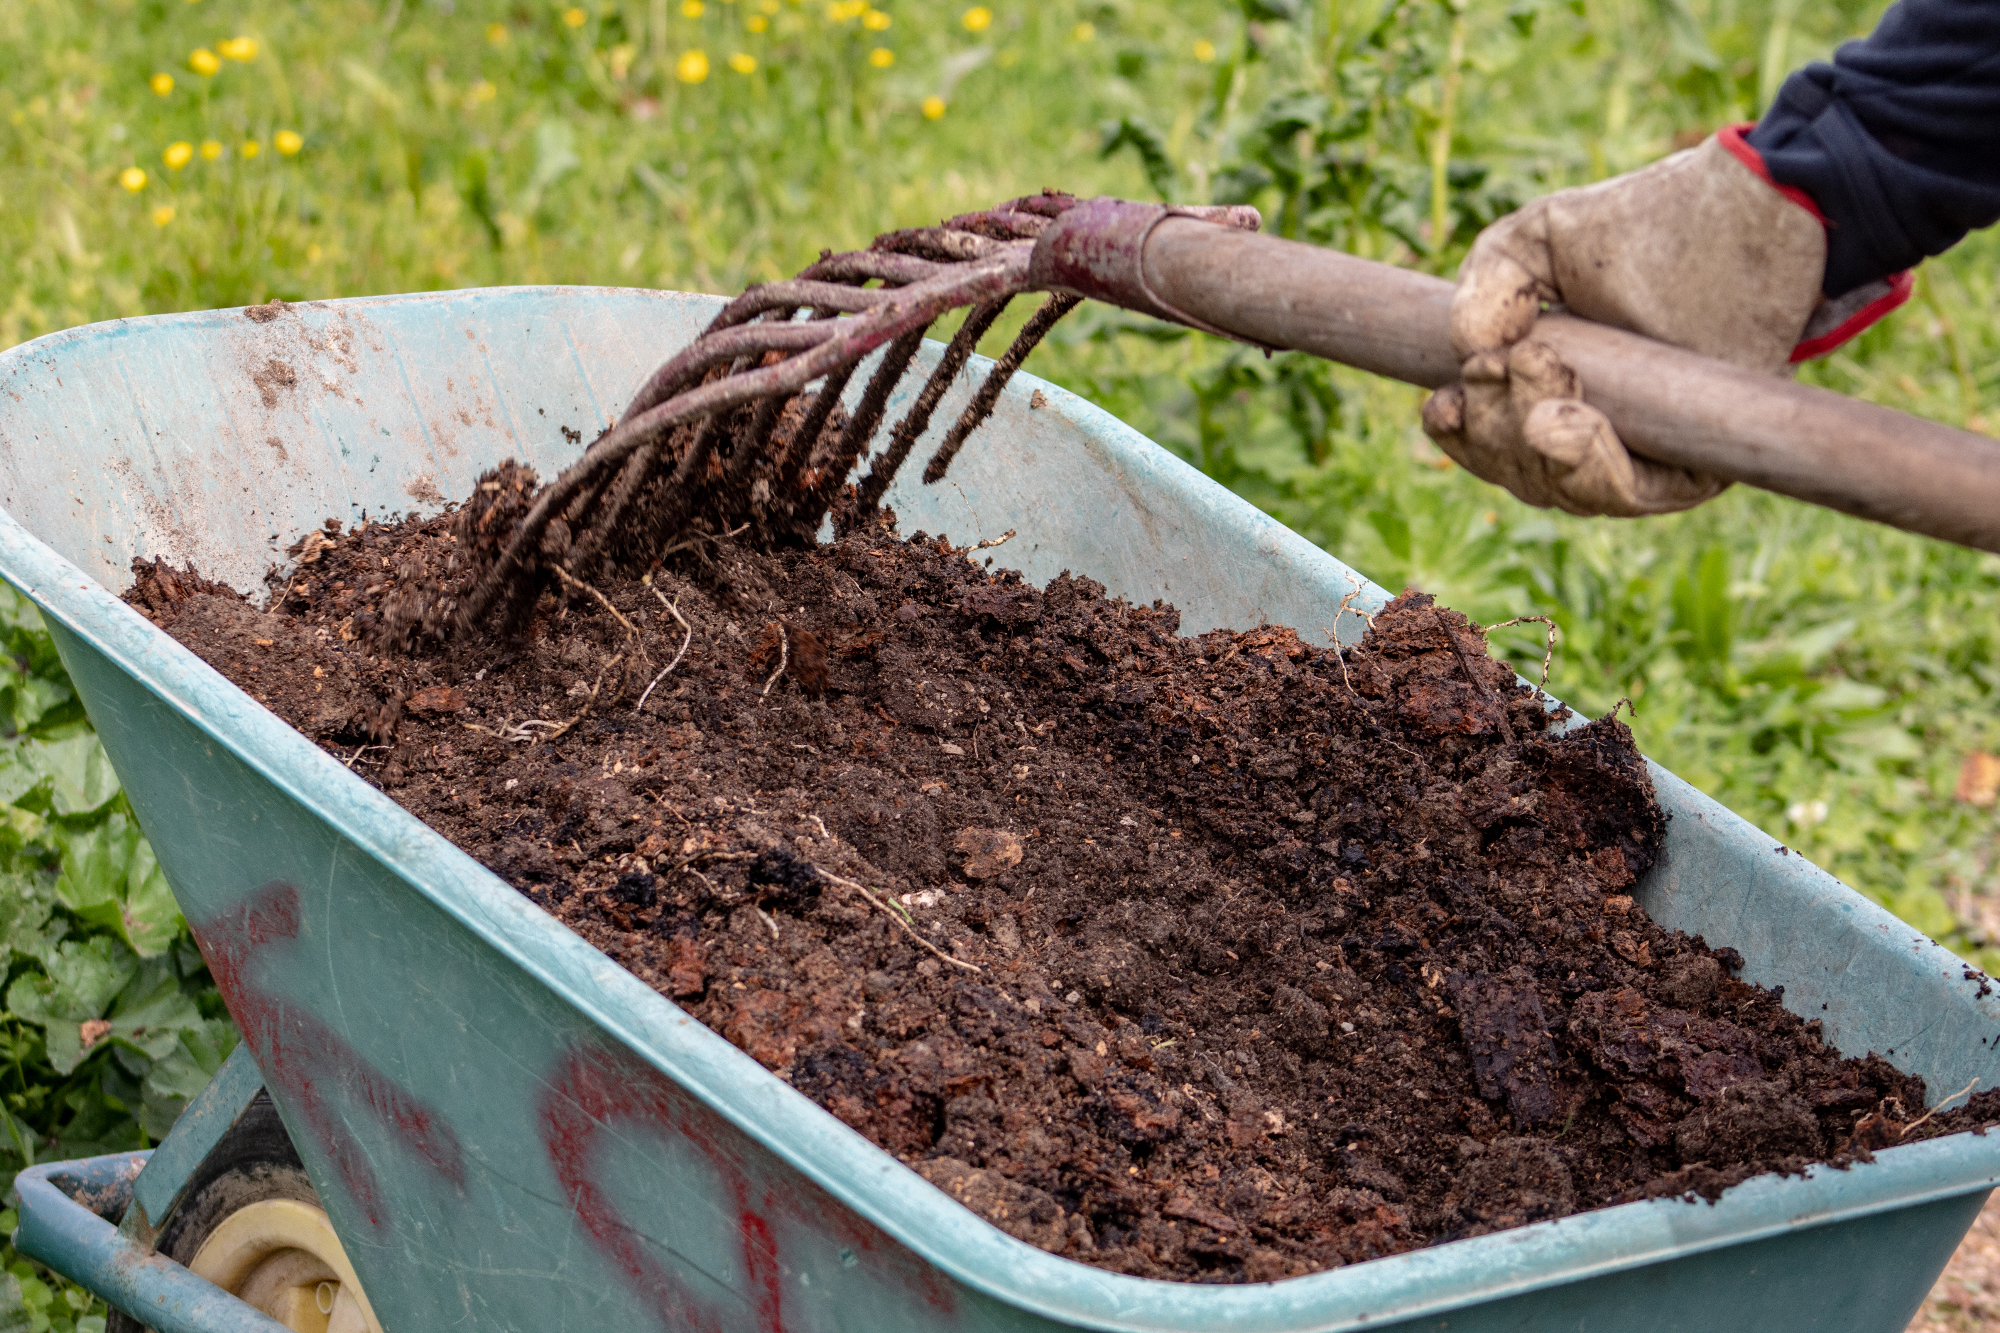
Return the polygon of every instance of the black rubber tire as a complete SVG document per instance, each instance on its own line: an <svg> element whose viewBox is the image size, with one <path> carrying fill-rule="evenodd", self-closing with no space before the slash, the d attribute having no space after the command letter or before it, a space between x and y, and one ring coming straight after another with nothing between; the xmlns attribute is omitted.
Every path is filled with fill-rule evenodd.
<svg viewBox="0 0 2000 1333"><path fill-rule="evenodd" d="M319 1200L297 1152L267 1093L261 1093L197 1170L179 1207L175 1210L157 1243L158 1252L184 1265L191 1261L202 1245L223 1221L245 1206L271 1199L290 1199L319 1206ZM114 1309L107 1320L105 1333L152 1333L144 1325Z"/></svg>

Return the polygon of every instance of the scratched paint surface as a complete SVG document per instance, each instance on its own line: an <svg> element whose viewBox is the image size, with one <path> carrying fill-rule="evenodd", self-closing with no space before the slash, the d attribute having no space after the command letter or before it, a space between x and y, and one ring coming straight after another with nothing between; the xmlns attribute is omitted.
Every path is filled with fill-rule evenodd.
<svg viewBox="0 0 2000 1333"><path fill-rule="evenodd" d="M1181 1288L1105 1274L1033 1251L972 1218L591 950L2 520L0 566L41 600L132 799L377 1307L392 1329L889 1330L1058 1327L1268 1330L1391 1325L1388 1313L1485 1301L1447 1316L1450 1328L1707 1328L1729 1315L1767 1329L1890 1326L1897 1301L1916 1302L1955 1242L1957 1198L1783 1236L1791 1220L1961 1192L2000 1172L2000 1139L1892 1150L1877 1167L1743 1187L1717 1207L1641 1204L1263 1288ZM0 485L7 507L82 569L119 586L132 553L189 555L249 586L280 547L326 514L431 507L508 453L547 467L574 453L560 428L593 430L658 358L704 323L714 304L629 292L514 291L309 306L265 322L227 311L59 335L0 357ZM1073 566L1135 597L1175 596L1195 623L1316 622L1357 577L1063 392L1022 379L950 485L892 496L907 524L968 538L1022 528L1008 552L1038 578ZM1663 776L1673 823L1667 865L1644 888L1657 915L1742 950L1754 974L1816 1004L1843 1045L1886 1049L1942 1087L1994 1069L2000 1011L1890 918ZM1769 1231L1771 1239L1618 1275L1615 1265Z"/></svg>

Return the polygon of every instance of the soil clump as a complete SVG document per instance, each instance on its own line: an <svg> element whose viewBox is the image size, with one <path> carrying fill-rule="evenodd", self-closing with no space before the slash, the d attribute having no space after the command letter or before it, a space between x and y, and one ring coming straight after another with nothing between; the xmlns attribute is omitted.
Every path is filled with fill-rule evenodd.
<svg viewBox="0 0 2000 1333"><path fill-rule="evenodd" d="M370 652L366 633L401 587L435 586L456 541L452 515L344 532L333 522L298 545L266 611L192 573L140 561L130 602L248 692L595 945L832 1113L998 1227L1050 1251L1121 1272L1194 1281L1268 1281L1637 1198L1718 1194L1731 1183L2000 1120L2000 1093L1921 1121L1927 1090L1876 1055L1845 1059L1769 990L1736 979L1736 954L1654 924L1630 894L1658 854L1665 823L1627 729L1614 719L1578 725L1488 656L1480 629L1418 592L1395 599L1344 654L1276 626L1182 637L1173 607L1131 605L1068 573L1037 589L980 553L876 523L824 547L761 551L705 539L688 565L546 594L517 637L458 640L416 657Z"/></svg>

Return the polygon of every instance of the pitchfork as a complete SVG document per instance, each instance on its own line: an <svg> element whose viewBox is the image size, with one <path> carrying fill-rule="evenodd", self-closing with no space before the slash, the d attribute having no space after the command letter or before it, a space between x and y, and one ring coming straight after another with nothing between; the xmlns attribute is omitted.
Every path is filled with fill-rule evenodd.
<svg viewBox="0 0 2000 1333"><path fill-rule="evenodd" d="M938 482L1027 356L1059 319L1086 297L1271 349L1296 349L1432 388L1459 376L1448 334L1448 281L1256 233L1260 217L1252 207L1175 207L1043 192L931 227L886 233L864 251L823 255L794 279L752 287L646 381L618 421L546 487L519 467L488 475L460 517L461 551L472 561L460 595L435 606L433 623L517 622L553 574L580 580L607 562L642 568L706 535L745 532L759 545L810 542L828 516L845 528L872 515L977 345L1015 296L1049 292L929 457L922 481ZM1604 410L1630 448L1658 461L1723 476L1983 550L2000 550L2000 442L1809 387L1750 373L1642 337L1558 314L1542 318L1535 331L1579 371L1587 400ZM862 479L849 481L877 438L890 397L935 321L960 307L972 308ZM856 402L843 406L848 383L867 354L887 348Z"/></svg>

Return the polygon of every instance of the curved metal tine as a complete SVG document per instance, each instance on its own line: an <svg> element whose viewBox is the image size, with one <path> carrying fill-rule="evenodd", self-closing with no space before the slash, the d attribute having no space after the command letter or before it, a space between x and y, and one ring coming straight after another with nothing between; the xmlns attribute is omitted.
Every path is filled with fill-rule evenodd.
<svg viewBox="0 0 2000 1333"><path fill-rule="evenodd" d="M706 332L711 333L740 325L764 313L781 308L788 310L786 316L768 322L783 323L798 309L808 307L844 313L853 313L872 308L892 298L889 292L839 283L799 278L754 286L727 305L714 319Z"/></svg>
<svg viewBox="0 0 2000 1333"><path fill-rule="evenodd" d="M616 475L609 469L603 469L594 479L591 485L579 491L562 513L561 518L574 532L584 521L593 506Z"/></svg>
<svg viewBox="0 0 2000 1333"><path fill-rule="evenodd" d="M918 437L927 429L939 401L976 349L979 341L1007 307L1011 295L975 306L952 340L908 413L894 428L889 446L874 462L869 473L858 489L853 512L858 519L874 512L895 475L906 460Z"/></svg>
<svg viewBox="0 0 2000 1333"><path fill-rule="evenodd" d="M717 363L771 351L803 352L839 335L837 325L827 322L794 323L773 321L752 323L703 334L655 371L636 393L619 419L622 424L685 390L688 383Z"/></svg>
<svg viewBox="0 0 2000 1333"><path fill-rule="evenodd" d="M950 264L888 251L856 251L824 256L798 274L800 280L821 280L845 283L855 283L877 280L891 286L902 286L940 276L950 271Z"/></svg>
<svg viewBox="0 0 2000 1333"><path fill-rule="evenodd" d="M785 326L772 332L826 330L810 350L780 362L680 393L638 414L628 413L579 460L540 492L496 561L469 591L458 612L460 625L475 626L542 536L547 525L601 469L620 466L624 458L672 425L776 393L795 392L845 363L858 360L887 341L909 335L917 337L946 310L1016 290L1024 279L1026 247L1004 262L965 266L921 292L904 292L902 300L845 320ZM715 335L719 342L764 326L751 326Z"/></svg>
<svg viewBox="0 0 2000 1333"><path fill-rule="evenodd" d="M626 465L615 473L605 468L593 484L564 510L563 518L572 533L572 548L564 566L574 574L581 574L580 564L575 560L577 543L595 526L615 525L617 518L655 473L661 461L662 446L670 436L670 430L659 432L627 458ZM737 362L709 366L703 373L701 383L710 385L726 378ZM613 516L599 519L594 513L597 503L612 485L622 488L622 494L613 492ZM632 459L645 455L647 461L635 471ZM585 551L585 555L594 556L595 551Z"/></svg>
<svg viewBox="0 0 2000 1333"><path fill-rule="evenodd" d="M710 458L735 411L734 407L717 410L703 418L694 441L667 483L662 506L646 533L645 546L656 553L673 534L683 526L694 512L699 474L705 472Z"/></svg>
<svg viewBox="0 0 2000 1333"><path fill-rule="evenodd" d="M827 470L819 479L815 488L815 498L822 507L828 504L867 449L884 415L889 395L906 372L928 328L927 324L904 334L892 343L870 381L836 448Z"/></svg>
<svg viewBox="0 0 2000 1333"><path fill-rule="evenodd" d="M875 239L870 248L948 261L965 261L989 258L1001 253L1008 245L1019 243L995 240L942 226L906 229L885 233Z"/></svg>
<svg viewBox="0 0 2000 1333"><path fill-rule="evenodd" d="M703 335L650 376L619 419L623 423L680 393L696 371L727 357L769 351L801 352L844 333L842 321L810 321L804 324L750 324ZM976 286L988 277L999 276L990 257L985 263L936 265L889 301L880 302L854 316L856 320L941 300L941 309L968 303L972 298L959 299L952 290L961 283ZM1018 263L1024 265L1029 247L1022 243L1001 246L981 240L980 244L992 246L1002 268Z"/></svg>
<svg viewBox="0 0 2000 1333"><path fill-rule="evenodd" d="M968 232L999 241L1033 239L1051 223L1051 218L1024 212L1009 212L1003 208L982 212L957 215L947 220L943 226L953 231Z"/></svg>
<svg viewBox="0 0 2000 1333"><path fill-rule="evenodd" d="M774 493L779 497L794 500L792 492L807 464L833 410L838 404L858 365L850 364L839 368L826 377L798 429L793 433L779 462L773 482Z"/></svg>
<svg viewBox="0 0 2000 1333"><path fill-rule="evenodd" d="M592 516L586 529L580 537L573 539L572 547L562 564L574 577L587 578L589 569L599 559L633 501L654 473L660 450L658 441L643 446L631 455L610 489L608 501L603 511Z"/></svg>
<svg viewBox="0 0 2000 1333"><path fill-rule="evenodd" d="M725 495L735 495L741 488L753 469L761 463L776 463L768 448L769 437L780 414L793 395L772 395L760 401L743 440L729 460L721 487Z"/></svg>
<svg viewBox="0 0 2000 1333"><path fill-rule="evenodd" d="M1057 322L1083 299L1066 293L1058 293L1050 298L1027 323L1008 350L996 364L926 467L922 478L925 484L934 484L942 478L969 436L990 414L1006 384L1038 343Z"/></svg>
<svg viewBox="0 0 2000 1333"><path fill-rule="evenodd" d="M1052 189L1045 189L1037 194L1021 196L1004 202L989 211L996 214L1015 213L1029 213L1052 219L1079 202L1078 196Z"/></svg>

